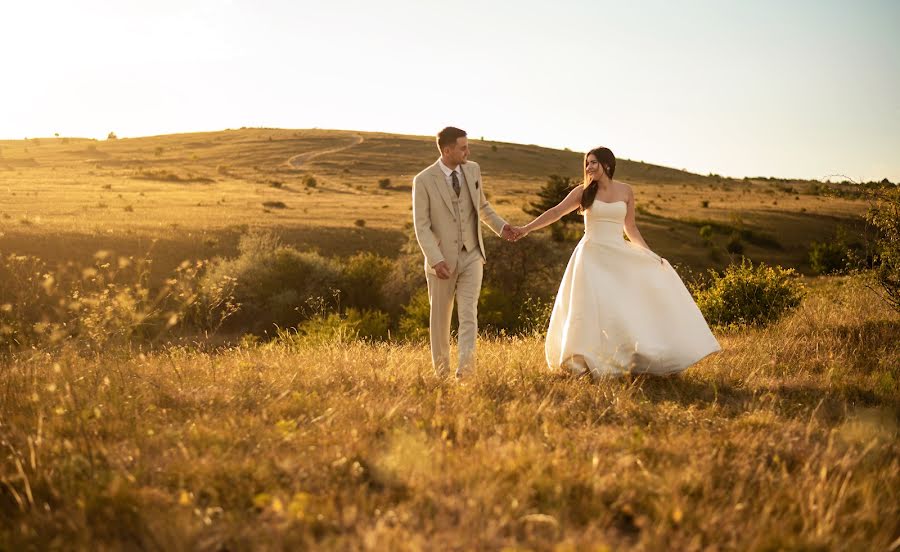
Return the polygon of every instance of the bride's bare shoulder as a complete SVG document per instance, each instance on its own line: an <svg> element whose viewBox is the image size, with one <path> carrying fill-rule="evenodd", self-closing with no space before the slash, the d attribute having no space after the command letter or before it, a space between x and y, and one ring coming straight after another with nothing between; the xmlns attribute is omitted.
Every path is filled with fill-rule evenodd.
<svg viewBox="0 0 900 552"><path fill-rule="evenodd" d="M621 181L613 180L613 182L617 187L620 192L625 196L628 197L632 196L633 192L630 185Z"/></svg>

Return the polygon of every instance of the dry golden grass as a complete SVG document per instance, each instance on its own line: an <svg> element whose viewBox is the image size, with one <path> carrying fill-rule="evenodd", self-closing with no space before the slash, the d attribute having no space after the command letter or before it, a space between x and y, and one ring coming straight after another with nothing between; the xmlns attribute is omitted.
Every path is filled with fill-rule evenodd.
<svg viewBox="0 0 900 552"><path fill-rule="evenodd" d="M900 447L897 440L900 411L900 320L856 279L818 279L799 310L771 328L719 335L724 350L677 377L620 379L591 383L546 372L540 338L481 341L478 373L463 385L433 376L426 346L332 341L324 344L276 343L206 353L188 349L143 354L112 351L94 358L32 350L0 363L0 549L169 550L423 549L648 550L881 550L896 549L900 532Z"/></svg>
<svg viewBox="0 0 900 552"><path fill-rule="evenodd" d="M0 550L64 548L193 550L292 549L501 549L897 549L898 545L900 320L856 279L821 279L798 311L772 328L720 335L725 350L678 377L625 379L591 383L546 373L540 338L481 341L479 374L463 386L433 377L425 345L283 342L210 352L188 347L149 352L110 350L89 358L68 350L19 352L0 361ZM158 282L184 259L234 254L238 237L251 228L273 229L289 244L341 256L365 249L392 257L406 240L411 177L437 157L432 138L323 130L245 129L100 142L67 138L0 142L0 253L36 254L49 262L90 259L97 250L152 257ZM656 251L693 269L723 265L698 235L698 224L713 222L751 231L776 243L745 244L751 258L803 269L809 240L829 240L838 224L854 225L867 206L863 201L816 195L810 182L737 181L622 160L616 175L636 187L642 231ZM581 153L472 139L472 157L483 166L486 189L499 212L513 222L525 222L523 210L551 173L578 177ZM728 235L713 236L719 250Z"/></svg>
<svg viewBox="0 0 900 552"><path fill-rule="evenodd" d="M346 131L263 129L238 130L101 141L63 138L0 142L0 251L35 254L49 261L84 259L100 248L126 255L142 255L151 249L162 271L168 271L183 260L233 254L238 235L250 228L272 228L292 244L343 256L367 249L392 257L405 241L403 226L411 220L410 184L413 176L438 156L432 138ZM633 185L643 211L638 220L651 246L674 262L700 268L727 264L727 254L715 255L699 236L697 221L715 221L773 237L779 247L746 244L745 253L753 259L804 269L809 242L830 240L838 224L855 225L866 208L865 201L814 195L809 182L722 179L621 159L615 176ZM523 211L551 173L579 178L582 154L525 145L483 141L472 138L472 158L482 164L486 188L497 211L513 223L523 223L530 219ZM720 251L729 236L716 234L713 241ZM377 185L382 179L391 179L390 188ZM316 187L307 186L308 176L316 179Z"/></svg>

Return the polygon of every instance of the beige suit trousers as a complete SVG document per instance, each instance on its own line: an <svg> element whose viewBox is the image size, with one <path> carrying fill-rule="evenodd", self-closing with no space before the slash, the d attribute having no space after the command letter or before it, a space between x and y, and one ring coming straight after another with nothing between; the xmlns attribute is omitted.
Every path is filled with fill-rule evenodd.
<svg viewBox="0 0 900 552"><path fill-rule="evenodd" d="M484 259L480 251L461 251L456 271L446 280L438 278L436 274L426 272L430 305L430 329L431 349L433 365L438 375L445 376L450 372L450 332L453 306L456 299L459 325L458 334L458 348L459 362L456 374L462 377L475 369L475 352L477 332L477 308L483 276Z"/></svg>

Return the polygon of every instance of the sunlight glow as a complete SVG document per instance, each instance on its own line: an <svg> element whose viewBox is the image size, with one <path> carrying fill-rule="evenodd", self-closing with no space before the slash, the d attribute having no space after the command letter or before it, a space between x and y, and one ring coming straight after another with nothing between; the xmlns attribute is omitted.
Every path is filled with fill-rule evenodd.
<svg viewBox="0 0 900 552"><path fill-rule="evenodd" d="M0 139L53 135L103 137L112 130L121 137L254 126L351 129L429 135L448 123L467 129L473 137L581 150L605 143L620 156L709 174L816 178L842 173L854 179L900 181L900 41L893 29L900 20L900 4L889 0L776 2L698 1L685 4L654 0L632 3L565 0L558 2L441 2L336 0L329 2L270 0L118 2L108 0L7 2L0 48L6 53L4 86L0 88Z"/></svg>

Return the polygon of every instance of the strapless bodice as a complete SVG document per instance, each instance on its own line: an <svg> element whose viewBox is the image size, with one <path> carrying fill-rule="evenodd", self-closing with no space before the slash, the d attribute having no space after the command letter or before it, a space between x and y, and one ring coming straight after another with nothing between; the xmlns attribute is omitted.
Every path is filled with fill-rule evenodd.
<svg viewBox="0 0 900 552"><path fill-rule="evenodd" d="M594 242L601 241L624 242L623 233L623 225L628 205L623 200L610 203L595 200L591 207L584 212L585 234L585 240Z"/></svg>

